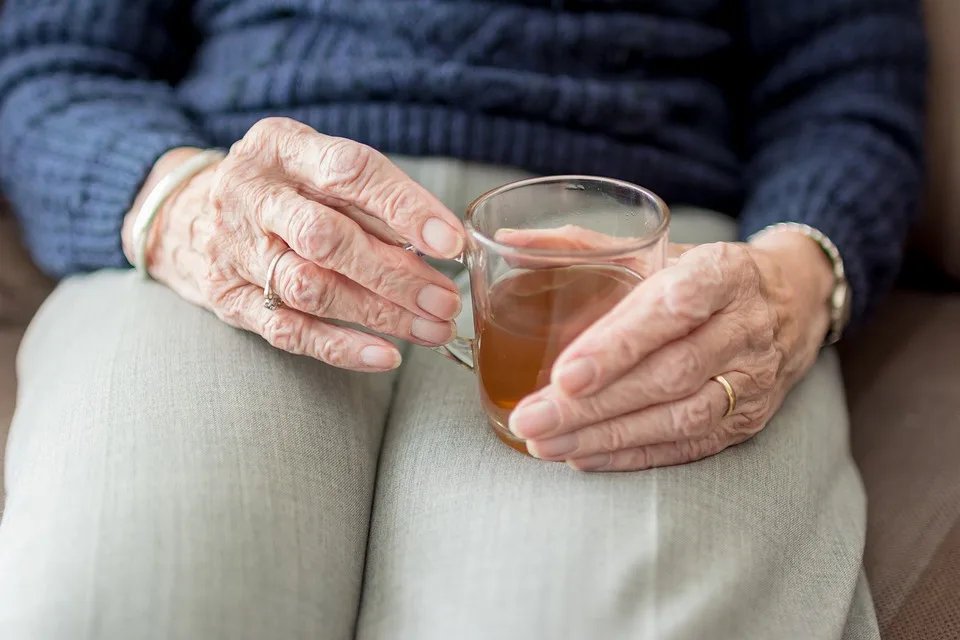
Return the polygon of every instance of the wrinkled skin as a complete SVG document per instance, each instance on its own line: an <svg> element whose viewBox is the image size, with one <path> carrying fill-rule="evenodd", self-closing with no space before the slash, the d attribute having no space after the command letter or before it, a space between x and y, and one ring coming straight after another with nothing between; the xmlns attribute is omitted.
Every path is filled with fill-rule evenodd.
<svg viewBox="0 0 960 640"><path fill-rule="evenodd" d="M389 340L327 320L343 321L423 345L441 345L453 338L460 301L454 284L400 246L408 242L431 257L453 258L462 252L464 230L455 216L378 152L355 142L323 135L290 119L270 118L257 123L221 162L189 180L162 208L148 240L147 269L185 299L210 310L230 325L258 333L277 348L312 357L338 367L371 372L394 369L401 356ZM670 265L645 280L610 313L572 342L556 362L550 385L525 399L511 415L510 427L538 458L564 460L578 470L634 470L695 461L748 439L764 427L792 387L812 365L828 326L827 300L833 282L830 262L813 240L789 231L766 234L751 244L721 243L693 247L672 245ZM542 235L510 232L499 240L520 246L593 247L603 240L573 226ZM144 198L162 177L199 149L174 149L159 160L124 223L123 241L130 258L132 222ZM288 248L279 261L273 285L285 304L274 312L263 307L263 289L269 262ZM727 392L710 377L723 374L736 392L737 405L729 417ZM626 265L646 273L648 265Z"/></svg>
<svg viewBox="0 0 960 640"><path fill-rule="evenodd" d="M551 384L522 401L511 415L510 428L537 458L564 461L581 470L625 471L685 463L707 457L750 438L766 425L788 392L814 362L828 325L827 297L833 284L828 260L816 244L802 235L788 232L764 236L754 245L721 242L692 248L673 246L672 252L681 256L643 282L610 313L579 336L559 357L552 372ZM729 417L727 391L710 377L723 374L736 392L736 407ZM532 238L521 238L519 244L548 246Z"/></svg>
<svg viewBox="0 0 960 640"><path fill-rule="evenodd" d="M454 283L399 246L408 241L429 256L451 258L462 252L463 232L460 222L439 201L379 153L359 143L323 135L291 119L273 118L258 122L218 165L192 178L164 207L149 239L147 264L150 273L189 301L209 309L227 323L262 335L272 346L294 353L307 355L339 367L364 371L385 371L400 365L400 353L388 340L325 320L351 322L383 334L426 345L446 344L454 334L453 320L461 307ZM143 198L164 175L198 150L178 148L160 160L129 215L124 235L129 257L130 225ZM273 312L263 307L263 289L270 260L289 247L278 263L273 284L285 305Z"/></svg>

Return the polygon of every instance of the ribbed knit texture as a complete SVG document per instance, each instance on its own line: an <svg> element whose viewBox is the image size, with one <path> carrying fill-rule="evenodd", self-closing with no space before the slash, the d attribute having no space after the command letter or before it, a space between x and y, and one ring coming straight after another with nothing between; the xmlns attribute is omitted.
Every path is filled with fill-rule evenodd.
<svg viewBox="0 0 960 640"><path fill-rule="evenodd" d="M517 166L537 173L587 173L613 176L647 185L669 201L739 213L743 236L779 221L802 221L824 231L840 248L851 280L856 318L861 319L894 277L921 188L922 122L926 50L916 0L377 0L8 0L0 21L0 180L21 220L29 246L40 265L55 275L127 264L119 242L122 219L155 159L173 146L228 146L264 115L290 115L325 133L356 139L390 153L443 156Z"/></svg>

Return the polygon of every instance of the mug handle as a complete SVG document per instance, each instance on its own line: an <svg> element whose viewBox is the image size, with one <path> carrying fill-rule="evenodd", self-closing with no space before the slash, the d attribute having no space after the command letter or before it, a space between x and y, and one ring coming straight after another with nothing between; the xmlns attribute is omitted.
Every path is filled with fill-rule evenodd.
<svg viewBox="0 0 960 640"><path fill-rule="evenodd" d="M464 349L468 349L473 353L473 340L464 338L457 336L447 345L435 347L430 347L431 350L440 354L459 365L475 373L475 367L465 362L454 354L449 348L450 344L455 344Z"/></svg>
<svg viewBox="0 0 960 640"><path fill-rule="evenodd" d="M461 350L466 350L473 353L474 340L462 337L458 335L448 344L435 347L430 347L430 349L442 355L448 359L471 371L475 371L475 366L467 363L460 359L450 350L449 345L454 344ZM402 246L403 250L411 253L423 259L424 254L411 244L408 243ZM465 255L463 253L452 260L464 266L465 266Z"/></svg>

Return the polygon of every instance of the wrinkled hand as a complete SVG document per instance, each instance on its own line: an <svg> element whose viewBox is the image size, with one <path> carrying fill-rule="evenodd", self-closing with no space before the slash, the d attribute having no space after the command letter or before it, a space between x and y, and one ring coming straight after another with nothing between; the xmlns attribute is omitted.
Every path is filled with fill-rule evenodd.
<svg viewBox="0 0 960 640"><path fill-rule="evenodd" d="M430 256L451 258L462 252L463 232L459 220L434 197L375 150L352 141L326 136L292 120L273 117L257 123L217 166L196 176L164 207L149 239L147 266L151 274L190 301L209 309L229 324L258 333L277 348L313 357L335 366L364 371L389 370L400 364L400 353L388 340L325 320L332 318L420 344L436 345L448 342L455 335L453 322L460 308L459 292L451 281L399 246L408 241ZM280 257L272 286L285 304L273 312L263 307L263 289L270 260L289 247L293 250ZM141 194L141 202L155 182L196 150L174 150L161 160ZM124 235L129 257L129 224L140 203L129 213Z"/></svg>
<svg viewBox="0 0 960 640"><path fill-rule="evenodd" d="M832 282L829 262L812 240L790 232L774 234L757 246L729 243L702 245L689 250L673 264L644 281L611 312L579 336L559 357L552 371L551 384L523 400L512 413L509 426L535 456L549 460L565 460L577 469L610 471L633 470L692 462L747 440L764 427L791 387L813 364L828 324L827 299ZM710 377L723 374L737 393L736 410L725 418L729 401L724 388Z"/></svg>

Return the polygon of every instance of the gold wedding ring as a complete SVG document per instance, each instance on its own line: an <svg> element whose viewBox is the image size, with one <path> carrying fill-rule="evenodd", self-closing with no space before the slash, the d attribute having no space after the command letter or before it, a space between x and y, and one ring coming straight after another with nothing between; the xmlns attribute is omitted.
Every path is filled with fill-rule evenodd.
<svg viewBox="0 0 960 640"><path fill-rule="evenodd" d="M731 415L735 409L737 402L736 395L729 381L722 375L715 375L711 379L719 383L724 389L727 395L728 403L728 407L726 412L723 417L725 418Z"/></svg>

